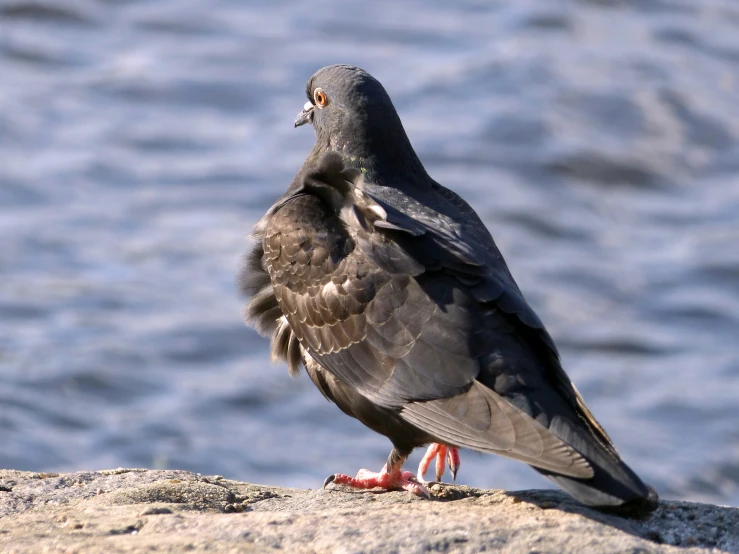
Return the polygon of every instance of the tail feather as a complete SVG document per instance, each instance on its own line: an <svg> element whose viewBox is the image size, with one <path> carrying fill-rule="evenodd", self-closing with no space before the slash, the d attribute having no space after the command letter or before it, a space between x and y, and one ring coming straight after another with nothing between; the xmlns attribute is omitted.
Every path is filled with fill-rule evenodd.
<svg viewBox="0 0 739 554"><path fill-rule="evenodd" d="M629 482L618 481L610 474L602 468L597 468L595 477L586 481L556 474L538 468L534 468L583 504L603 510L629 515L638 515L654 511L659 506L659 497L654 489L644 484L622 461L621 466L633 476L633 480Z"/></svg>
<svg viewBox="0 0 739 554"><path fill-rule="evenodd" d="M574 427L566 419L555 417L550 426L550 431L577 450L588 462L594 470L593 478L579 479L536 468L540 472L585 505L623 513L643 513L653 511L658 505L658 495L653 489L645 484L620 458L615 450L606 446L592 435Z"/></svg>

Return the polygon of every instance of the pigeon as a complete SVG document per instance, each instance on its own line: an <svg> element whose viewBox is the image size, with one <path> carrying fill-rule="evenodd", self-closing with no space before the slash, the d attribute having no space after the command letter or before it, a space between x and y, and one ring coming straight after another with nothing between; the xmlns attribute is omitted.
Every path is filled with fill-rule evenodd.
<svg viewBox="0 0 739 554"><path fill-rule="evenodd" d="M362 489L405 490L428 497L425 474L434 459L438 482L447 463L455 479L460 465L459 448L506 456L528 464L587 506L626 514L651 512L658 506L658 495L627 466L565 372L553 340L520 291L489 231L467 201L430 178L413 148L384 86L367 72L351 65L331 65L318 70L306 84L307 100L294 125L313 124L317 142L287 190L254 226L252 246L239 279L247 300L245 321L271 340L272 360L285 360L292 376L304 369L320 392L343 411L389 439L394 447L380 473L362 469L355 477L333 473L325 482ZM430 445L416 475L402 467L415 448Z"/></svg>

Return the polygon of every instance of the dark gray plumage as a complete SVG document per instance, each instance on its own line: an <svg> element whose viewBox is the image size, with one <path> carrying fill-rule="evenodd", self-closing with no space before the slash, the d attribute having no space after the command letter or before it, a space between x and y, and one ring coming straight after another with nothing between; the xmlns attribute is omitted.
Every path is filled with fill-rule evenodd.
<svg viewBox="0 0 739 554"><path fill-rule="evenodd" d="M316 144L285 195L273 205L255 228L256 243L242 277L243 288L250 297L245 319L261 333L272 337L272 359L286 359L292 375L303 365L320 391L344 411L393 441L394 457L403 459L414 447L433 442L500 454L528 463L587 505L644 512L655 508L657 496L624 463L560 365L556 347L538 317L527 304L487 229L472 208L458 196L431 179L415 154L390 99L380 83L362 69L339 64L320 69L306 85L309 101L295 125L311 121L316 131Z"/></svg>

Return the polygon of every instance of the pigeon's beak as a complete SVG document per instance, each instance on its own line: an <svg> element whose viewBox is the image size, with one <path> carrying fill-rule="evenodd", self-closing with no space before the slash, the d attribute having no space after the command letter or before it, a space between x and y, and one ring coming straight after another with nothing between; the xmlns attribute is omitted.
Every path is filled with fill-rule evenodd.
<svg viewBox="0 0 739 554"><path fill-rule="evenodd" d="M309 101L305 103L305 104L302 112L299 113L294 123L294 125L296 128L307 123L312 121L313 115L314 105Z"/></svg>

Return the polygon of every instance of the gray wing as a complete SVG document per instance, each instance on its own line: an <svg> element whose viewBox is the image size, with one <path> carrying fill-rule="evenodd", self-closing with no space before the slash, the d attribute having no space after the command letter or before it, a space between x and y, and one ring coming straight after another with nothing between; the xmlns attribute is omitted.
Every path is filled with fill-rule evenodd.
<svg viewBox="0 0 739 554"><path fill-rule="evenodd" d="M439 249L448 252L455 252L483 268L477 278L466 280L477 300L486 304L492 303L504 313L514 316L517 334L525 336L527 347L536 351L543 364L540 370L544 372L550 386L556 390L589 428L598 442L609 452L617 457L616 450L606 432L592 414L579 393L562 368L559 359L559 354L551 337L537 315L524 299L491 235L474 210L459 195L431 180L429 187L414 191L416 196L405 197L398 203L396 191L386 189L375 189L378 202L386 208L390 217L401 221L412 220L415 226L431 236ZM409 245L409 252L419 256L419 249ZM427 241L422 250L430 248ZM563 434L572 435L563 429ZM394 206L402 206L404 211ZM406 212L412 213L412 219Z"/></svg>
<svg viewBox="0 0 739 554"><path fill-rule="evenodd" d="M347 174L329 160L306 180L306 184L279 203L261 226L264 265L269 273L275 300L292 334L320 365L370 400L384 407L397 408L403 418L446 443L507 455L550 471L581 478L592 477L592 469L584 458L548 429L554 419L545 406L535 401L552 389L537 348L530 348L518 326L530 326L535 335L546 333L515 287L498 277L499 267L494 271L474 258L474 250L462 242L453 243L442 234L378 201L363 190L356 174ZM352 188L341 185L352 180Z"/></svg>

